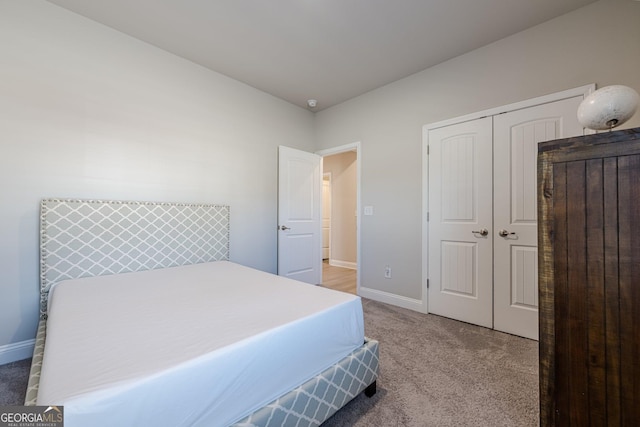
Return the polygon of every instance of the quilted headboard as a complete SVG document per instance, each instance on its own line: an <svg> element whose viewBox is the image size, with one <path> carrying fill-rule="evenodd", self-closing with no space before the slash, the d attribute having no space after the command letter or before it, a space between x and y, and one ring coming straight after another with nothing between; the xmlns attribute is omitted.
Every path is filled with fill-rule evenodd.
<svg viewBox="0 0 640 427"><path fill-rule="evenodd" d="M229 206L219 205L147 202L135 201L113 201L58 199L46 199L41 202L40 224L40 257L41 317L46 318L48 291L54 283L67 279L131 272L229 259Z"/></svg>

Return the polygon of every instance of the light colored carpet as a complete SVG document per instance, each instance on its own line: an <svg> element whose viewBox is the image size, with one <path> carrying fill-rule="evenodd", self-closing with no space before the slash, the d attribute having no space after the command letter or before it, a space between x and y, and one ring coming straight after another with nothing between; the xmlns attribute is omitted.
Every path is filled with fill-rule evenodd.
<svg viewBox="0 0 640 427"><path fill-rule="evenodd" d="M8 406L23 405L26 392L28 379L31 363L31 359L25 359L0 366L0 406Z"/></svg>
<svg viewBox="0 0 640 427"><path fill-rule="evenodd" d="M380 374L377 393L371 398L360 395L323 424L323 427L354 426L366 427L375 426L409 426L422 427L471 426L475 427L492 426L526 427L538 425L538 347L537 342L432 315L427 315L369 300L363 300L366 335L380 341ZM29 371L30 359L0 366L0 405L22 405Z"/></svg>
<svg viewBox="0 0 640 427"><path fill-rule="evenodd" d="M365 315L365 334L380 341L380 372L377 394L370 399L361 394L322 425L325 427L350 426L413 426L417 427L474 426L496 426L522 427L539 425L538 360L538 342L433 315L427 315L370 300L363 300Z"/></svg>

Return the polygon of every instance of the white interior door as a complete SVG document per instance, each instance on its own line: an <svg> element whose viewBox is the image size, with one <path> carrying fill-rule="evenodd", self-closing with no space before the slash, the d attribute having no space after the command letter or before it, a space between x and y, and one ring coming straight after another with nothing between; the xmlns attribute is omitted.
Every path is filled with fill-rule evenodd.
<svg viewBox="0 0 640 427"><path fill-rule="evenodd" d="M322 279L321 240L321 157L315 154L281 146L279 150L278 201L278 274L294 279L313 284L320 284Z"/></svg>
<svg viewBox="0 0 640 427"><path fill-rule="evenodd" d="M580 96L494 116L494 314L494 329L537 340L538 334L537 197L537 146L540 142L583 134L583 127L577 122L576 111L584 96Z"/></svg>
<svg viewBox="0 0 640 427"><path fill-rule="evenodd" d="M429 266L428 310L432 313L491 328L492 324L492 165L492 119L487 117L467 122L431 130L428 135L429 155L429 245L428 250Z"/></svg>

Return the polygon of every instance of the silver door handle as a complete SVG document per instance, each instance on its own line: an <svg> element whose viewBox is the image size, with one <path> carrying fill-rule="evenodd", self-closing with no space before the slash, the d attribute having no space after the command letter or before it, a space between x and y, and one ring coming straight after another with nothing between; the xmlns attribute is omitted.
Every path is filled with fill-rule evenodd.
<svg viewBox="0 0 640 427"><path fill-rule="evenodd" d="M292 229L291 228L284 225L280 226L279 225L278 229L283 231L288 230Z"/></svg>
<svg viewBox="0 0 640 427"><path fill-rule="evenodd" d="M485 228L475 231L472 231L473 234L479 234L484 237L488 235L489 233L489 231Z"/></svg>
<svg viewBox="0 0 640 427"><path fill-rule="evenodd" d="M502 237L506 237L510 235L514 235L517 233L513 232L509 232L508 230L502 229L497 233Z"/></svg>

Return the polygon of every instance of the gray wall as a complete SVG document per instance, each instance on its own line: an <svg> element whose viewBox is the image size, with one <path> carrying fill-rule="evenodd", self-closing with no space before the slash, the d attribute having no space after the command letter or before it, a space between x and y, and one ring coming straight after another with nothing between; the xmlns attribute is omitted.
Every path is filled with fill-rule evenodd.
<svg viewBox="0 0 640 427"><path fill-rule="evenodd" d="M37 319L38 283L38 202L43 196L230 203L232 210L231 254L234 261L272 272L276 271L276 202L277 144L312 151L361 141L362 181L362 206L374 206L374 216L361 216L361 287L418 304L421 298L422 125L594 82L599 85L624 84L640 89L640 2L629 0L604 0L313 115L313 114L43 1L0 1L0 6L0 194L3 206L0 215L0 346L34 338ZM383 279L386 263L393 268L393 279ZM639 113L625 127L640 126Z"/></svg>
<svg viewBox="0 0 640 427"><path fill-rule="evenodd" d="M318 112L316 116L317 148L323 149L361 140L362 184L362 206L374 206L374 216L361 216L361 288L421 310L422 288L421 280L422 262L421 240L422 232L422 166L421 157L423 125L595 82L599 87L614 84L623 84L640 89L640 2L628 0L603 0L568 14L378 89L334 107ZM640 112L623 127L640 127ZM384 267L387 263L393 269L393 279L384 279Z"/></svg>
<svg viewBox="0 0 640 427"><path fill-rule="evenodd" d="M281 144L313 152L313 114L236 81L213 72L44 1L1 1L0 6L0 201L0 346L34 338L38 315L38 202L44 197L60 197L222 203L231 205L231 256L234 261L271 272L276 272L277 146Z"/></svg>

